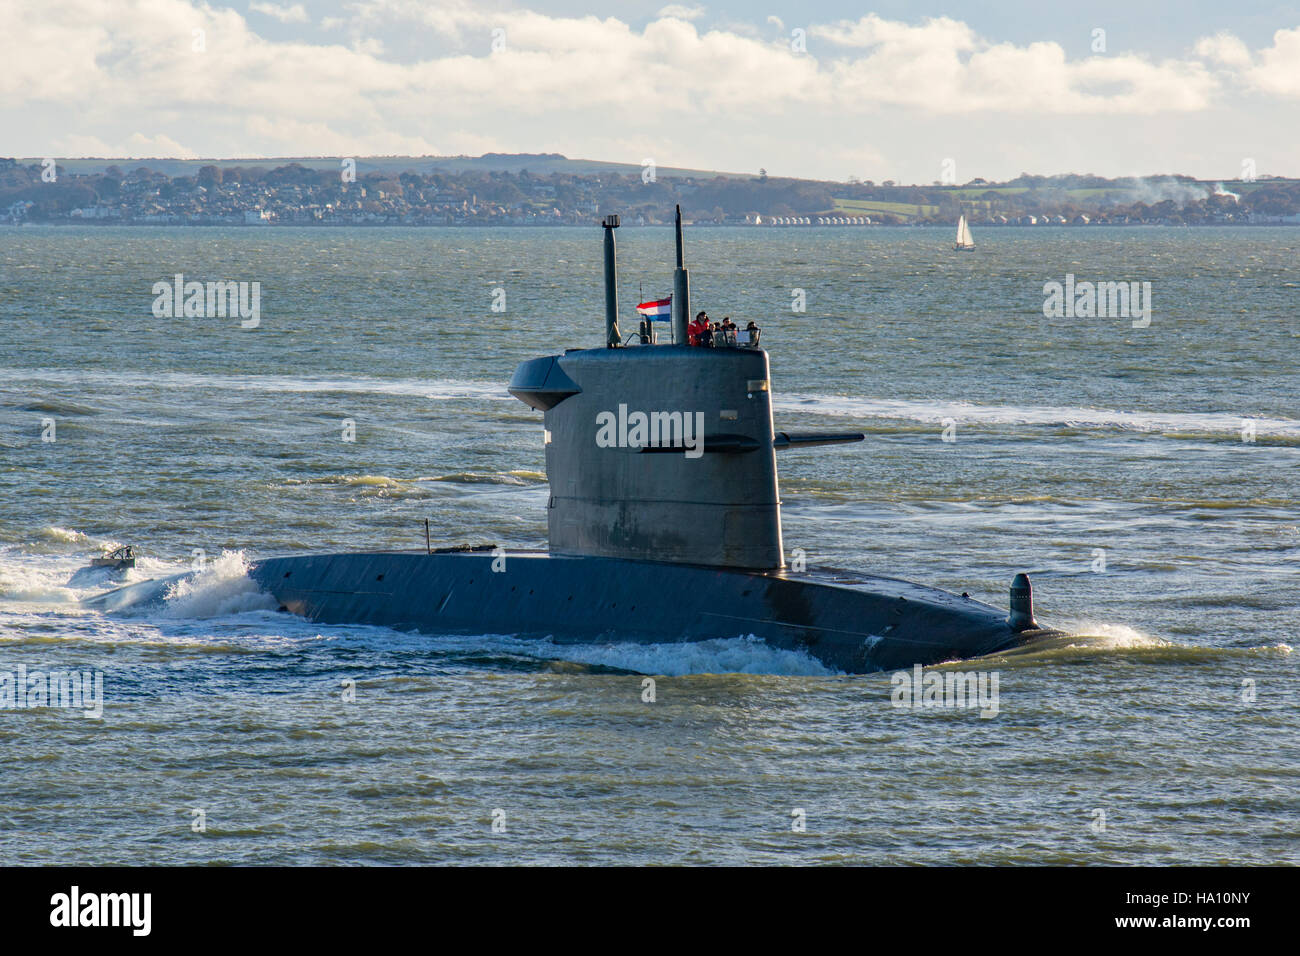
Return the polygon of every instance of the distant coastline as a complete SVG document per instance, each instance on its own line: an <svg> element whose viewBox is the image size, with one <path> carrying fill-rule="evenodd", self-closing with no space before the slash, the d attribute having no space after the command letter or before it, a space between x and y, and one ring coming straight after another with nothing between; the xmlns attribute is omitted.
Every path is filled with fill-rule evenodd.
<svg viewBox="0 0 1300 956"><path fill-rule="evenodd" d="M853 180L844 183L664 168L568 159L557 154L490 154L483 157L290 160L279 165L257 160L0 160L0 224L397 226L542 226L587 225L608 211L619 211L627 225L667 225L677 203L693 223L764 227L918 225L952 224L963 213L973 226L1206 225L1300 225L1300 180L1266 177L1211 182L1178 175L1109 179L1089 175L1021 176L1002 184L976 179L963 184L904 185Z"/></svg>

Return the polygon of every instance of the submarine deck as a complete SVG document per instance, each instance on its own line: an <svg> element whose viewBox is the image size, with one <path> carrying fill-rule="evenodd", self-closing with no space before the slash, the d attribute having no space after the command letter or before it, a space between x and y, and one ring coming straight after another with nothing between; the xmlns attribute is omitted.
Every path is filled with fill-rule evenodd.
<svg viewBox="0 0 1300 956"><path fill-rule="evenodd" d="M779 647L803 651L844 672L864 672L978 656L1022 645L1049 632L1012 630L1005 611L978 601L900 579L828 568L796 572L786 569L752 571L631 559L565 555L542 551L387 551L273 557L254 563L249 574L288 611L325 623L374 624L431 633L504 633L548 638L558 644L621 640L643 643L667 643L753 635Z"/></svg>

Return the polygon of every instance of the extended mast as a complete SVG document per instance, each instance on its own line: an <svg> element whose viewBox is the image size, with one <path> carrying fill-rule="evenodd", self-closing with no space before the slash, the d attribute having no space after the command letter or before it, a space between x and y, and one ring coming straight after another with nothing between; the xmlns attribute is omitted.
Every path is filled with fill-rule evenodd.
<svg viewBox="0 0 1300 956"><path fill-rule="evenodd" d="M689 321L690 297L688 272L684 266L682 223L680 205L677 204L675 221L676 241L676 266L674 274L674 287L672 303L672 323L674 343L680 345L688 344L687 326Z"/></svg>
<svg viewBox="0 0 1300 956"><path fill-rule="evenodd" d="M618 308L616 262L616 253L614 230L620 226L620 217L614 213L605 217L602 223L604 230L604 267L607 347L614 348L621 346L621 339L617 318Z"/></svg>

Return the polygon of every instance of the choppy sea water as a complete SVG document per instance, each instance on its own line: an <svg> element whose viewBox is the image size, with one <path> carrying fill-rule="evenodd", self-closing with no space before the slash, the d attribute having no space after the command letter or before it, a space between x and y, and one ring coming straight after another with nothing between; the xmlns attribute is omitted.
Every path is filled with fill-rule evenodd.
<svg viewBox="0 0 1300 956"><path fill-rule="evenodd" d="M907 577L1004 606L1012 574L1031 572L1039 619L1082 635L1047 651L953 667L999 675L999 713L892 707L890 675L847 676L741 636L697 645L567 647L497 635L444 638L374 628L317 626L279 613L242 575L246 560L285 552L422 546L426 517L438 543L545 544L541 418L503 390L519 360L602 340L600 230L33 228L0 230L0 672L75 669L104 675L103 719L51 708L0 708L0 863L866 862L871 863L1300 863L1297 634L1300 630L1300 229L984 229L975 254L953 255L947 229L690 229L687 252L697 306L764 326L779 428L864 430L867 443L781 455L786 542L810 561ZM74 572L118 542L142 551L131 581L187 568L200 548L207 569L159 610L105 616L76 604L110 582ZM261 282L261 326L245 331L235 319L156 319L151 286L174 276ZM1043 318L1044 281L1151 281L1153 320ZM671 288L671 231L619 230L622 312ZM644 676L656 678L656 702L642 701Z"/></svg>

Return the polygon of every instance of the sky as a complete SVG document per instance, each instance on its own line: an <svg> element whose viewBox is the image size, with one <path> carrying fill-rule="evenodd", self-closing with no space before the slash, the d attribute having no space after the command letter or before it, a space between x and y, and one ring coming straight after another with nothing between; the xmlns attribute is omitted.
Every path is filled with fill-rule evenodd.
<svg viewBox="0 0 1300 956"><path fill-rule="evenodd" d="M0 156L242 158L300 156L477 155L487 152L555 152L577 158L822 179L922 183L1074 172L1113 176L1183 173L1207 179L1300 174L1300 3L1148 2L898 2L657 2L596 3L573 0L244 0L228 4L188 0L6 0L0 52Z"/></svg>

